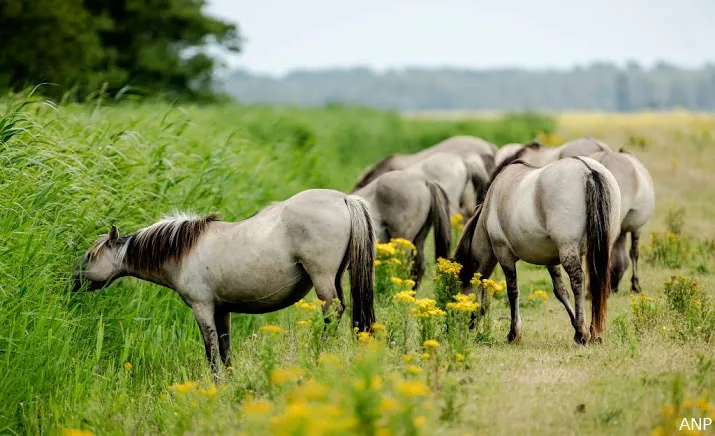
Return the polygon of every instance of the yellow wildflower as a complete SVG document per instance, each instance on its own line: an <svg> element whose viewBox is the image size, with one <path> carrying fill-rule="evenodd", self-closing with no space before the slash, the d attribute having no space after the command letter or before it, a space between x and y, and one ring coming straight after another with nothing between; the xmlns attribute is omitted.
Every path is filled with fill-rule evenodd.
<svg viewBox="0 0 715 436"><path fill-rule="evenodd" d="M475 273L470 281L470 283L474 286L480 285L482 274L478 272L476 273Z"/></svg>
<svg viewBox="0 0 715 436"><path fill-rule="evenodd" d="M425 417L420 415L414 418L414 423L417 428L419 428L423 426L425 422Z"/></svg>
<svg viewBox="0 0 715 436"><path fill-rule="evenodd" d="M411 374L416 375L417 375L423 372L423 370L419 367L414 365L410 365L406 367L406 371Z"/></svg>
<svg viewBox="0 0 715 436"><path fill-rule="evenodd" d="M403 280L401 278L397 277L391 277L391 280L392 284L399 286L403 284Z"/></svg>
<svg viewBox="0 0 715 436"><path fill-rule="evenodd" d="M453 298L457 301L447 303L446 307L458 311L467 312L469 313L475 311L479 307L479 303L475 301L475 294L466 295L462 294L456 294Z"/></svg>
<svg viewBox="0 0 715 436"><path fill-rule="evenodd" d="M376 266L376 267L381 265L382 263L382 261L380 260L375 260L374 262L374 266Z"/></svg>
<svg viewBox="0 0 715 436"><path fill-rule="evenodd" d="M301 326L307 326L311 325L311 324L310 320L301 320L297 321L297 324Z"/></svg>
<svg viewBox="0 0 715 436"><path fill-rule="evenodd" d="M406 363L409 363L413 361L413 356L407 354L403 354L402 356L402 360Z"/></svg>
<svg viewBox="0 0 715 436"><path fill-rule="evenodd" d="M401 260L397 258L390 258L389 261L394 264L399 265L401 265L403 263L402 260Z"/></svg>
<svg viewBox="0 0 715 436"><path fill-rule="evenodd" d="M189 382L181 383L175 383L169 386L169 389L175 390L178 394L182 394L198 386L198 382L194 381L187 381Z"/></svg>
<svg viewBox="0 0 715 436"><path fill-rule="evenodd" d="M270 372L270 382L275 385L281 385L290 382L295 381L302 376L302 371L298 368L287 368L283 369L276 369Z"/></svg>
<svg viewBox="0 0 715 436"><path fill-rule="evenodd" d="M368 343L372 341L373 339L370 333L366 332L359 332L358 335L358 342L363 343Z"/></svg>
<svg viewBox="0 0 715 436"><path fill-rule="evenodd" d="M667 404L668 405L664 405L662 410L664 415L669 417L675 414L675 409L673 405Z"/></svg>
<svg viewBox="0 0 715 436"><path fill-rule="evenodd" d="M428 396L430 392L428 386L422 382L418 381L404 381L398 383L396 387L398 392L409 397L424 397Z"/></svg>
<svg viewBox="0 0 715 436"><path fill-rule="evenodd" d="M377 322L372 324L372 329L375 334L382 333L386 332L386 328L384 324L378 323Z"/></svg>
<svg viewBox="0 0 715 436"><path fill-rule="evenodd" d="M460 213L455 213L457 214L450 216L450 220L452 227L455 227L461 230L463 227L462 223L464 219L464 216Z"/></svg>
<svg viewBox="0 0 715 436"><path fill-rule="evenodd" d="M403 284L407 286L408 286L409 289L413 289L415 285L415 281L414 281L410 279L405 279L404 281L403 279Z"/></svg>
<svg viewBox="0 0 715 436"><path fill-rule="evenodd" d="M376 244L376 246L377 251L378 255L388 257L392 256L396 254L396 245L393 243L380 243Z"/></svg>
<svg viewBox="0 0 715 436"><path fill-rule="evenodd" d="M392 238L390 242L396 246L396 247L407 248L411 249L412 250L416 250L416 248L414 244L410 241L406 239L402 238Z"/></svg>
<svg viewBox="0 0 715 436"><path fill-rule="evenodd" d="M64 435L62 436L94 436L94 432L90 430L76 429L64 429L62 434Z"/></svg>
<svg viewBox="0 0 715 436"><path fill-rule="evenodd" d="M329 392L329 387L326 385L312 379L309 379L293 390L286 395L287 401L300 401L305 400L312 401L325 399Z"/></svg>
<svg viewBox="0 0 715 436"><path fill-rule="evenodd" d="M459 353L457 353L455 357L456 357L456 360L460 362L465 360L465 356L463 354Z"/></svg>
<svg viewBox="0 0 715 436"><path fill-rule="evenodd" d="M451 275L455 277L458 277L460 270L461 272L462 267L459 263L451 261L451 260L440 257L437 261L436 269L438 273L447 275Z"/></svg>
<svg viewBox="0 0 715 436"><path fill-rule="evenodd" d="M697 407L703 411L706 412L713 410L713 404L701 398L696 401L696 407Z"/></svg>
<svg viewBox="0 0 715 436"><path fill-rule="evenodd" d="M682 407L685 409L689 409L693 407L694 405L695 404L691 401L687 400L683 402Z"/></svg>
<svg viewBox="0 0 715 436"><path fill-rule="evenodd" d="M440 316L445 316L447 313L440 309L436 305L436 301L432 299L426 298L418 299L414 300L415 307L411 311L412 315L418 318L428 318L431 316L437 317Z"/></svg>
<svg viewBox="0 0 715 436"><path fill-rule="evenodd" d="M417 293L414 291L410 290L408 291L404 291L396 293L393 297L393 303L415 303L416 301L415 297L413 296Z"/></svg>
<svg viewBox="0 0 715 436"><path fill-rule="evenodd" d="M548 301L549 298L545 291L541 290L534 290L531 295L528 296L528 301L540 300L542 302Z"/></svg>
<svg viewBox="0 0 715 436"><path fill-rule="evenodd" d="M482 279L482 284L485 288L490 296L493 296L500 293L504 290L505 284L504 286L498 283L497 283L490 279L484 279L483 281Z"/></svg>
<svg viewBox="0 0 715 436"><path fill-rule="evenodd" d="M203 396L210 398L215 396L218 392L218 387L215 385L213 385L208 388L203 389L199 389L198 392Z"/></svg>
<svg viewBox="0 0 715 436"><path fill-rule="evenodd" d="M382 414L388 414L395 411L399 408L399 403L394 399L390 397L382 397L378 406L378 411Z"/></svg>
<svg viewBox="0 0 715 436"><path fill-rule="evenodd" d="M432 357L431 356L430 354L425 352L421 356L422 360L428 360Z"/></svg>
<svg viewBox="0 0 715 436"><path fill-rule="evenodd" d="M132 363L128 362L125 362L123 366L126 371L131 371L133 367Z"/></svg>
<svg viewBox="0 0 715 436"><path fill-rule="evenodd" d="M439 343L439 342L434 339L427 339L429 340L424 341L423 345L425 349L432 350L434 350L438 348L440 344Z"/></svg>
<svg viewBox="0 0 715 436"><path fill-rule="evenodd" d="M244 410L247 415L265 415L271 412L272 408L273 407L271 403L265 400L252 400L245 403Z"/></svg>
<svg viewBox="0 0 715 436"><path fill-rule="evenodd" d="M383 383L382 379L378 376L373 376L371 379L371 384L374 389L382 389L383 385Z"/></svg>
<svg viewBox="0 0 715 436"><path fill-rule="evenodd" d="M278 334L285 333L285 330L281 327L274 325L272 325L268 324L270 325L265 325L260 327L260 331L262 331L270 333L274 335Z"/></svg>
<svg viewBox="0 0 715 436"><path fill-rule="evenodd" d="M303 310L308 311L313 311L318 309L320 308L316 305L308 302L302 299L295 303L296 307Z"/></svg>

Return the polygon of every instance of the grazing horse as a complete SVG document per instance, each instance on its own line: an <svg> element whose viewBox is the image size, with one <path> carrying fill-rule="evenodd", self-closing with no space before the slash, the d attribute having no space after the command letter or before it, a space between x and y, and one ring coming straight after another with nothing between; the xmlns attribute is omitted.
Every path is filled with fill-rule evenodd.
<svg viewBox="0 0 715 436"><path fill-rule="evenodd" d="M521 160L534 166L541 167L564 158L576 156L589 156L594 153L601 151L611 151L610 147L604 143L593 138L579 138L568 142L558 147L545 147L537 142L533 142L524 146L519 149L511 144L509 150L517 150L510 156L500 156L501 162L494 172L493 177L500 173L502 168L508 165L515 160Z"/></svg>
<svg viewBox="0 0 715 436"><path fill-rule="evenodd" d="M387 242L392 238L400 237L410 241L416 246L416 253L412 269L412 275L417 288L425 271L424 243L431 227L434 227L435 258L448 258L451 247L451 230L447 195L439 184L424 177L407 171L396 170L383 174L366 186L355 192L354 195L364 198L369 205L372 216L375 222L378 239L383 242Z"/></svg>
<svg viewBox="0 0 715 436"><path fill-rule="evenodd" d="M515 265L518 260L547 267L553 282L555 295L564 306L575 330L574 340L582 345L591 338L595 340L604 328L607 314L606 307L609 289L610 253L620 221L620 192L616 180L608 170L596 161L586 156L559 160L540 169L520 160L504 167L492 184L484 202L466 225L455 252L455 260L463 265L460 275L464 293L472 292L470 282L475 272L481 273L483 278L488 278L498 262L506 277L511 314L511 327L507 338L510 342L520 339L521 319L519 311L519 296ZM584 310L585 299L581 253L586 252L590 290L592 297L592 315L590 331L586 329ZM569 277L575 301L575 313L570 304L568 293L561 279L559 265L563 265ZM480 299L486 303L485 291L480 288Z"/></svg>
<svg viewBox="0 0 715 436"><path fill-rule="evenodd" d="M494 161L495 169L501 166L502 162L518 153L524 146L524 145L517 143L512 143L504 145L497 150Z"/></svg>
<svg viewBox="0 0 715 436"><path fill-rule="evenodd" d="M621 194L621 217L620 232L613 248L612 261L611 287L614 292L618 292L618 285L628 267L629 257L626 248L626 241L627 233L631 234L630 259L632 266L631 291L641 293L637 270L637 266L639 255L639 244L640 230L652 216L655 208L655 192L653 180L644 165L633 155L620 148L619 153L604 151L589 156L599 162L611 172L618 183Z"/></svg>
<svg viewBox="0 0 715 436"><path fill-rule="evenodd" d="M120 237L115 226L91 245L75 274L75 291L87 285L90 290L100 289L122 276L132 276L162 285L178 292L184 302L191 308L202 333L207 357L214 375L218 376L218 355L227 367L231 365L230 318L231 312L256 314L276 311L288 307L301 299L314 287L319 298L327 303L322 307L326 314L330 305L336 303L338 316L342 314L344 304L341 277L349 265L353 325L363 331L369 331L375 320L373 298L374 228L368 205L362 198L331 190L315 189L301 192L286 200L269 206L250 218L239 222L221 222L213 215L201 218L180 215L162 220L131 235Z"/></svg>
<svg viewBox="0 0 715 436"><path fill-rule="evenodd" d="M391 170L403 169L436 153L449 153L459 156L469 168L470 173L484 178L482 183L486 184L489 180L488 176L494 168L494 156L497 148L492 144L480 138L469 136L455 136L444 140L437 144L414 154L405 155L399 154L390 155L374 165L362 174L352 191L354 191L365 186L380 175ZM484 169L484 175L480 175L479 165ZM478 192L478 187L475 187L475 192Z"/></svg>

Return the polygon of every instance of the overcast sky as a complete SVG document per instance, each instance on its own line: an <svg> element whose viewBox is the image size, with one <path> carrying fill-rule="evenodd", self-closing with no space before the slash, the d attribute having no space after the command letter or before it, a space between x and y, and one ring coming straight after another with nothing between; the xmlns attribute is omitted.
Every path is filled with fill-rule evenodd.
<svg viewBox="0 0 715 436"><path fill-rule="evenodd" d="M378 69L409 66L444 66L477 68L515 66L536 68L549 67L567 67L599 60L608 60L622 63L632 58L648 66L659 59L686 66L698 66L715 59L715 0L502 0L498 1L460 0L409 1L405 0L209 0L209 13L240 25L241 31L246 40L242 54L231 60L232 65L263 73L280 74L298 68L369 66Z"/></svg>

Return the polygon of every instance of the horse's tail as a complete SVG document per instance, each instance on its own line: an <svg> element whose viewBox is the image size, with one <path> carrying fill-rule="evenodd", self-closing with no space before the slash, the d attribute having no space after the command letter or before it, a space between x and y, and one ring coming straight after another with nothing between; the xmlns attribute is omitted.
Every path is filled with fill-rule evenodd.
<svg viewBox="0 0 715 436"><path fill-rule="evenodd" d="M364 199L349 194L345 200L349 212L351 223L351 232L348 249L352 306L352 327L357 327L359 331L370 331L375 320L374 305L374 269L375 247L375 234L373 221L367 204Z"/></svg>
<svg viewBox="0 0 715 436"><path fill-rule="evenodd" d="M470 174L471 182L473 184L476 194L476 204L480 204L484 201L490 182L484 179L477 173Z"/></svg>
<svg viewBox="0 0 715 436"><path fill-rule="evenodd" d="M459 278L464 286L468 285L473 276L476 271L472 250L472 243L483 204L479 204L476 208L473 216L467 222L455 250L454 261L462 265L462 269L460 271Z"/></svg>
<svg viewBox="0 0 715 436"><path fill-rule="evenodd" d="M611 255L610 236L611 231L610 226L611 200L607 181L603 174L595 170L582 159L575 157L584 163L591 172L587 177L585 190L586 198L587 232L587 252L586 257L589 281L589 286L592 302L592 325L597 335L605 328L607 314L607 301L610 288Z"/></svg>
<svg viewBox="0 0 715 436"><path fill-rule="evenodd" d="M435 253L436 260L440 257L447 259L451 248L451 225L448 208L449 201L445 192L437 183L430 181L425 181L430 191L431 200L430 211L430 220L433 226L434 231Z"/></svg>

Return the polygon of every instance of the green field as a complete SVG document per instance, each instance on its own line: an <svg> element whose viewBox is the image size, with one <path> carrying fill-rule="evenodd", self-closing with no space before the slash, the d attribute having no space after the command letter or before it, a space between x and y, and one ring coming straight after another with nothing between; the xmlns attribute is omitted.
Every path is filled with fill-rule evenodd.
<svg viewBox="0 0 715 436"><path fill-rule="evenodd" d="M711 416L715 390L714 368L715 210L715 123L710 117L680 116L665 120L595 117L548 118L530 114L458 120L405 119L396 113L337 106L309 110L238 105L176 106L160 103L95 103L61 105L0 101L0 263L0 434L324 434L502 434L525 433L649 434L653 429L670 430L676 417ZM304 189L321 187L348 191L364 167L392 152L413 152L456 134L472 134L500 144L529 141L541 131L547 139L594 135L617 147L625 145L646 163L656 182L657 210L643 237L641 284L650 297L632 301L625 287L610 300L608 329L602 345L576 347L568 317L553 295L544 269L521 264L519 276L523 307L523 341L518 345L505 344L509 307L497 294L490 317L462 342L447 334L434 319L439 348L423 350L418 320L387 298L380 298L376 314L388 333L356 341L345 318L336 333L323 343L319 337L322 322L308 306L261 316L233 315L234 366L214 388L198 330L191 312L174 292L133 279L124 279L97 293L69 294L69 273L89 244L113 224L128 234L173 211L218 212L223 220L238 220ZM665 296L663 283L672 275L697 278L700 288L684 285ZM434 261L428 243L428 273L417 297L433 297ZM536 289L547 290L548 301L526 298ZM259 329L265 325L279 326L279 334ZM658 233L652 248L649 233L670 230L672 234ZM466 346L463 361L454 351Z"/></svg>

